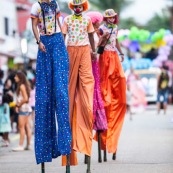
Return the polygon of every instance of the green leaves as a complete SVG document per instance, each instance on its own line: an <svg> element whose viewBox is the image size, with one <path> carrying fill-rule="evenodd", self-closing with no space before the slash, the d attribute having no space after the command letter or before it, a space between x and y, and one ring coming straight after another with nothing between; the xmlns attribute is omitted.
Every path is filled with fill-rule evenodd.
<svg viewBox="0 0 173 173"><path fill-rule="evenodd" d="M97 8L103 11L105 11L107 9L114 9L115 11L115 13L116 11L119 15L121 11L131 4L132 4L133 1L121 0L90 0L89 2Z"/></svg>

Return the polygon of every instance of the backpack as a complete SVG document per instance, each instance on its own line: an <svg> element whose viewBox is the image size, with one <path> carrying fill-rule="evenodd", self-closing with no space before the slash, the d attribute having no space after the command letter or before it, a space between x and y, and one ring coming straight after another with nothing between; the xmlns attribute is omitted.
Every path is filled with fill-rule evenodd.
<svg viewBox="0 0 173 173"><path fill-rule="evenodd" d="M167 72L166 73L162 72L160 77L159 86L160 89L167 89L168 88L169 76Z"/></svg>

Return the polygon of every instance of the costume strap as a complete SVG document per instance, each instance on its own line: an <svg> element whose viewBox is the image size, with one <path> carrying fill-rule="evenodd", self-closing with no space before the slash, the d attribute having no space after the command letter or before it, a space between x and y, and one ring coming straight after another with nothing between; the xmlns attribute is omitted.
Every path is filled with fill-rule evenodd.
<svg viewBox="0 0 173 173"><path fill-rule="evenodd" d="M56 32L56 24L57 20L56 9L55 11L55 34Z"/></svg>
<svg viewBox="0 0 173 173"><path fill-rule="evenodd" d="M114 28L112 26L111 32L108 39L107 40L106 44L104 45L104 49L107 44L112 34Z"/></svg>

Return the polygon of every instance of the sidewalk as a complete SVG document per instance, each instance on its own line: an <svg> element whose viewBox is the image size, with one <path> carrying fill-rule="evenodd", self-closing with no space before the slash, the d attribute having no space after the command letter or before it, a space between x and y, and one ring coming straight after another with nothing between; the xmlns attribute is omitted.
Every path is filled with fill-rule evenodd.
<svg viewBox="0 0 173 173"><path fill-rule="evenodd" d="M93 141L93 151L92 158L91 173L173 173L173 124L170 119L173 117L173 107L169 107L168 110L167 115L163 115L162 111L160 115L156 115L156 110L154 105L151 105L145 112L141 113L135 114L132 121L129 120L129 115L126 116L124 125L120 140L118 149L117 154L117 160L115 161L111 160L112 155L108 153L108 161L105 163L98 163L97 154L97 143ZM18 144L19 135L10 134L11 144L9 148L0 148L0 173L41 173L40 166L35 163L34 151L12 152L11 149ZM46 163L46 173L65 173L65 167L61 167L61 156L50 163ZM81 154L79 154L79 165L75 167L71 167L71 173L86 173L86 166L83 162L85 157Z"/></svg>

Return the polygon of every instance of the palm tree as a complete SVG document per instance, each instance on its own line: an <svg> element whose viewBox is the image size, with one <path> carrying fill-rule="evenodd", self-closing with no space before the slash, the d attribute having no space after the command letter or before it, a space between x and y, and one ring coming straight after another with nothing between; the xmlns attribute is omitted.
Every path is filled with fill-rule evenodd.
<svg viewBox="0 0 173 173"><path fill-rule="evenodd" d="M113 9L119 14L120 14L120 12L128 6L132 4L131 3L134 1L132 0L90 0L89 2L96 8L100 10L101 10L105 11L104 10L112 8Z"/></svg>

